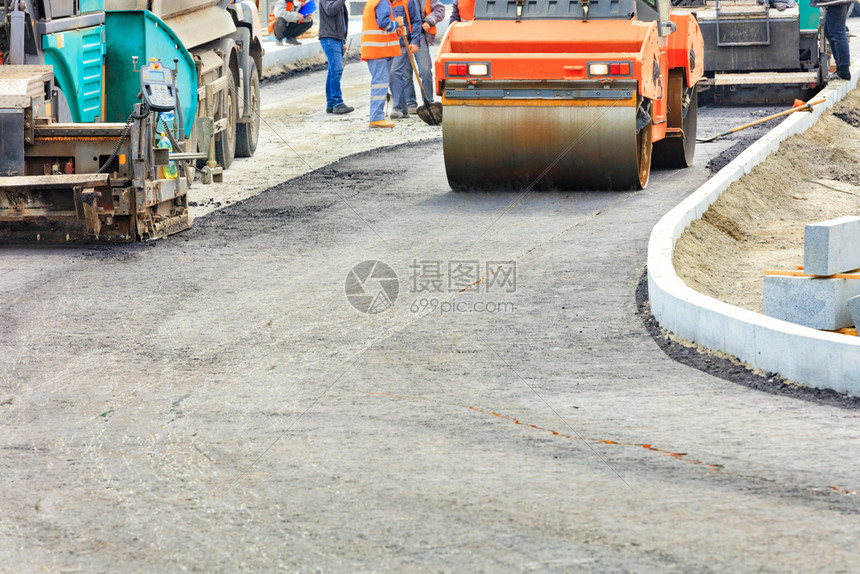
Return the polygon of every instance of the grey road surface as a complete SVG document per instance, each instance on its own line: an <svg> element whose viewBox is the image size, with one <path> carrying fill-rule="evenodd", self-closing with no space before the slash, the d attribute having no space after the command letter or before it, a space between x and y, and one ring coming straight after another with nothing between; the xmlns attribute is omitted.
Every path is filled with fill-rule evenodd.
<svg viewBox="0 0 860 574"><path fill-rule="evenodd" d="M190 231L150 245L56 249L0 248L0 469L0 572L70 571L611 571L851 571L857 568L860 527L860 426L856 412L751 390L675 363L658 349L635 313L634 292L643 271L648 234L659 217L709 177L704 164L727 145L702 146L694 169L655 172L647 190L634 193L453 193L446 184L438 140L356 155L199 219ZM393 283L378 269L356 265L368 260L385 262L398 277ZM704 128L724 129L727 118L702 115Z"/></svg>

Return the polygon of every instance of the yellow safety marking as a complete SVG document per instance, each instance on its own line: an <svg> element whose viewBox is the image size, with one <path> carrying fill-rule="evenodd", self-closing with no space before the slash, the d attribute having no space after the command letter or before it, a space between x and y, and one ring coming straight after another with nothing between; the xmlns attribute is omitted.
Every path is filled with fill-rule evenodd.
<svg viewBox="0 0 860 574"><path fill-rule="evenodd" d="M787 276L798 277L821 278L855 279L860 279L860 269L845 273L839 273L831 275L814 275L806 274L802 271L767 270L764 271L764 275L769 276Z"/></svg>
<svg viewBox="0 0 860 574"><path fill-rule="evenodd" d="M843 329L831 330L823 330L834 333L852 336L858 336L858 330L855 328L841 328Z"/></svg>

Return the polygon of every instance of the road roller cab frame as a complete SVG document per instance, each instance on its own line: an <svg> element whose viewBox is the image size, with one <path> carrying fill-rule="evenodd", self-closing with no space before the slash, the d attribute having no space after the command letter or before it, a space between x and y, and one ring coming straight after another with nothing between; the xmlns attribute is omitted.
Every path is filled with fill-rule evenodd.
<svg viewBox="0 0 860 574"><path fill-rule="evenodd" d="M695 150L697 108L696 87L703 71L703 40L694 16L670 14L668 0L475 0L475 20L453 24L446 33L436 60L437 91L444 105L443 146L448 181L455 190L478 188L623 189L645 188L649 177L652 157L662 165L690 166Z"/></svg>

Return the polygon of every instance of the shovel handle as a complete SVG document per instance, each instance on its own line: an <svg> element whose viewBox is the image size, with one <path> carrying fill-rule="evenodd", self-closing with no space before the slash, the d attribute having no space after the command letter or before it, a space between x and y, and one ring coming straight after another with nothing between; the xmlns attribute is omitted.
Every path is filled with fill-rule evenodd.
<svg viewBox="0 0 860 574"><path fill-rule="evenodd" d="M798 111L812 111L812 106L826 102L825 98L820 98L803 104L768 116L731 129L706 139L697 139L697 142L704 143L710 142L717 139L760 124Z"/></svg>
<svg viewBox="0 0 860 574"><path fill-rule="evenodd" d="M429 99L424 88L413 53L409 50L409 43L406 46L406 51L408 55L410 63L415 74L418 79L419 85L420 90L425 104L431 103Z"/></svg>

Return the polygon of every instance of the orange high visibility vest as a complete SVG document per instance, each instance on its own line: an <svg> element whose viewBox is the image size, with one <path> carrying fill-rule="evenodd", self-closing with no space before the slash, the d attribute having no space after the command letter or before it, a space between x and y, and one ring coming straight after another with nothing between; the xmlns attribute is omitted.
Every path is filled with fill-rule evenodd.
<svg viewBox="0 0 860 574"><path fill-rule="evenodd" d="M462 22L463 21L469 21L474 20L474 0L458 0L458 11Z"/></svg>
<svg viewBox="0 0 860 574"><path fill-rule="evenodd" d="M431 6L431 0L426 0L424 9L425 13L425 17L430 15L432 11ZM432 26L428 31L428 33L435 36L437 32L436 26Z"/></svg>
<svg viewBox="0 0 860 574"><path fill-rule="evenodd" d="M390 0L369 0L363 10L363 28L361 42L360 53L362 60L378 59L399 56L401 52L399 39L395 31L389 32L380 29L376 19L375 9L380 2Z"/></svg>
<svg viewBox="0 0 860 574"><path fill-rule="evenodd" d="M408 0L390 0L390 3L392 11L392 18L393 16L393 9L396 7L401 7L404 9L405 17L404 21L405 25L406 36L404 36L404 41L407 42L412 32L412 25L409 12L408 5Z"/></svg>

